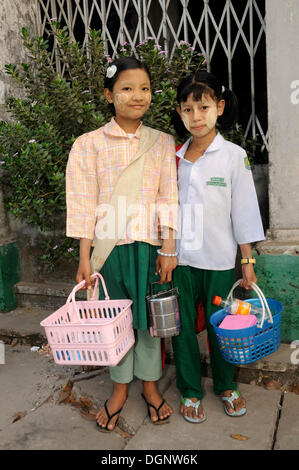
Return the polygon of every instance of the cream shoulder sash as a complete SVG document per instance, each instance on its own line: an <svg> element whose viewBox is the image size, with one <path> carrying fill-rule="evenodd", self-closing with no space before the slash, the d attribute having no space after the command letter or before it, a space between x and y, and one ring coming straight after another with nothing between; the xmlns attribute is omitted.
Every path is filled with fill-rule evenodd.
<svg viewBox="0 0 299 470"><path fill-rule="evenodd" d="M120 197L126 197L126 207L128 207L136 202L136 199L142 185L144 163L146 154L158 139L161 132L146 126L142 126L140 132L140 137L139 148L136 156L124 170L120 176L112 194L109 206L113 208L112 212L115 224L114 237L101 239L96 237L93 251L91 259L91 266L92 272L98 272L121 237L125 232L127 225L127 218L119 216L118 211L118 202Z"/></svg>

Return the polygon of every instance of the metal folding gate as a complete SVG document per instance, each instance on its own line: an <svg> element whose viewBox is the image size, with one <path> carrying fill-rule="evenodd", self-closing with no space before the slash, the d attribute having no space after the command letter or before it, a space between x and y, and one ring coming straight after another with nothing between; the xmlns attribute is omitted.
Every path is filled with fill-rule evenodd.
<svg viewBox="0 0 299 470"><path fill-rule="evenodd" d="M265 110L267 106L266 91L266 72L265 41L266 28L265 19L265 0L36 0L39 4L39 34L46 35L54 18L67 25L71 35L85 44L88 40L88 31L90 27L101 30L106 43L107 50L113 58L124 42L130 43L133 48L146 38L151 37L155 39L171 58L176 46L183 40L205 55L208 69L213 71L215 62L220 52L226 63L227 85L235 90L234 80L237 72L233 62L236 56L242 54L244 60L248 61L248 67L246 71L246 83L248 87L246 122L244 128L246 137L259 135L262 142L262 150L268 150L268 141L267 120ZM257 79L259 88L264 90L264 100L260 112L257 108L257 98L256 87ZM261 75L257 69L256 58L259 53L259 66ZM52 61L57 60L53 46Z"/></svg>

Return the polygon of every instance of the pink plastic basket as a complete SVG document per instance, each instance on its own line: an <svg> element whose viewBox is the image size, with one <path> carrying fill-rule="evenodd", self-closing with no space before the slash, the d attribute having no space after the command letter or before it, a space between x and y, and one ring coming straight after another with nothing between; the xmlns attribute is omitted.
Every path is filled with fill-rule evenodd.
<svg viewBox="0 0 299 470"><path fill-rule="evenodd" d="M93 294L91 300L75 301L75 293L84 286L85 280L76 285L70 294L65 305L42 321L41 324L45 329L48 342L52 350L55 363L62 365L102 365L115 366L124 356L133 345L135 340L131 307L133 301L126 299L110 300L103 277L96 272L91 278L96 278ZM95 294L100 277L105 295L105 300L95 300Z"/></svg>

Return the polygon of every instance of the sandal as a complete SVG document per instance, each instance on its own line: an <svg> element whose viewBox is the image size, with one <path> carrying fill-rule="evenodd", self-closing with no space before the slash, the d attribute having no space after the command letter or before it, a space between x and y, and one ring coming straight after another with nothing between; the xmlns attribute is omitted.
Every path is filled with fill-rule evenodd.
<svg viewBox="0 0 299 470"><path fill-rule="evenodd" d="M234 390L229 397L226 397L222 396L221 399L223 403L224 409L227 415L233 417L238 417L243 416L246 412L247 411L246 407L244 407L238 411L229 412L225 403L226 402L228 402L233 409L234 407L233 401L236 399L240 398L240 393L236 390Z"/></svg>
<svg viewBox="0 0 299 470"><path fill-rule="evenodd" d="M115 423L115 425L113 429L108 429L108 426L111 420L115 415L120 414L121 410L122 412L123 407L122 407L116 412L111 415L110 415L108 410L107 405L108 400L106 400L104 404L105 411L108 418L108 419L107 423L105 427L100 426L98 422L96 420L96 424L99 431L107 433L113 432L118 423L119 417L117 419Z"/></svg>
<svg viewBox="0 0 299 470"><path fill-rule="evenodd" d="M156 425L161 424L165 424L169 422L169 416L164 418L160 418L159 413L159 411L164 404L165 403L165 399L162 399L162 401L158 408L157 408L152 404L147 401L143 393L141 395L145 402L146 402L148 410L148 415L152 423ZM152 407L155 411L158 418L158 420L157 421L153 421L151 418L150 407Z"/></svg>
<svg viewBox="0 0 299 470"><path fill-rule="evenodd" d="M203 412L204 416L203 418L199 418L198 413L198 409L201 403L201 400L196 401L198 402L193 402L191 399L182 397L182 404L187 407L191 407L190 406L196 409L196 414L197 418L192 418L188 416L184 415L183 416L184 419L189 422L194 423L200 423L204 422L207 418L205 412Z"/></svg>

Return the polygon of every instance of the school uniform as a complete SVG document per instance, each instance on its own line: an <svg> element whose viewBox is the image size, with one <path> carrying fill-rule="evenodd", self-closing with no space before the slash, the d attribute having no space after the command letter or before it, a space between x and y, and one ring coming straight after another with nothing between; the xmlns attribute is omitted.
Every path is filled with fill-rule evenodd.
<svg viewBox="0 0 299 470"><path fill-rule="evenodd" d="M182 335L173 338L173 347L177 370L177 385L183 396L188 398L195 397L201 399L203 395L201 385L200 354L194 326L197 315L197 305L202 301L208 334L215 393L219 394L223 391L237 388L233 380L235 367L224 361L220 353L214 331L209 321L210 316L220 307L212 305L212 297L217 294L225 299L235 280L235 263L238 245L264 240L264 233L252 175L246 152L239 146L226 140L218 133L203 155L193 163L184 158L192 137L177 151L178 163L178 184L180 209L177 245L178 257L178 266L174 273L174 284L179 288L180 294L179 298L182 321Z"/></svg>
<svg viewBox="0 0 299 470"><path fill-rule="evenodd" d="M161 226L177 229L176 210L171 210L177 206L177 178L175 162L175 147L173 137L161 132L157 140L145 155L141 188L137 195L133 220L129 219L125 232L112 251L100 271L104 278L110 298L115 299L129 298L133 300L133 325L136 332L136 343L118 365L110 368L110 375L112 380L119 383L129 383L135 375L142 380L157 381L161 376L161 342L159 338L151 338L147 330L146 297L149 293L150 283L156 281L155 270L155 263L157 256L157 248L162 245L158 237L158 220ZM113 118L105 126L79 137L75 142L70 153L66 171L67 229L67 237L94 239L96 224L105 212L100 210L108 205L120 175L135 158L139 147L141 124L134 135L128 135ZM105 299L101 288L100 299Z"/></svg>

